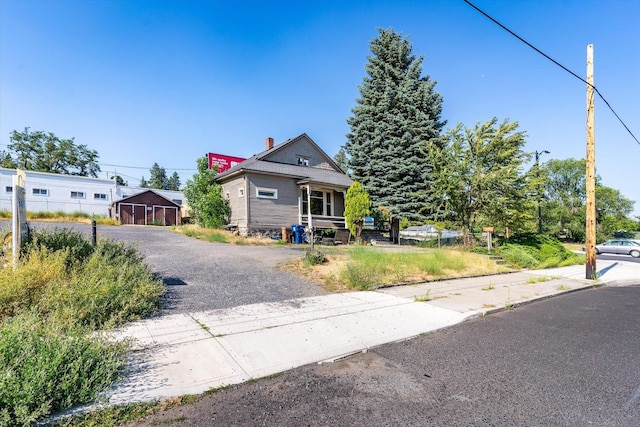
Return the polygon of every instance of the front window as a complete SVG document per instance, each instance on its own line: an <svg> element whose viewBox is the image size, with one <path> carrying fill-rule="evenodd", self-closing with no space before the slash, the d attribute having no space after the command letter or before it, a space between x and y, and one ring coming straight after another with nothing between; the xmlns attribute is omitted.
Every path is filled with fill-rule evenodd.
<svg viewBox="0 0 640 427"><path fill-rule="evenodd" d="M97 200L107 200L107 194L103 193L94 193L94 199Z"/></svg>
<svg viewBox="0 0 640 427"><path fill-rule="evenodd" d="M33 195L42 196L48 196L49 194L49 190L47 189L37 188L33 188L32 193Z"/></svg>
<svg viewBox="0 0 640 427"><path fill-rule="evenodd" d="M258 198L277 199L278 197L278 193L277 189L265 188L257 187L256 190L256 195Z"/></svg>
<svg viewBox="0 0 640 427"><path fill-rule="evenodd" d="M298 156L298 165L303 166L309 166L309 160L307 157L303 156Z"/></svg>
<svg viewBox="0 0 640 427"><path fill-rule="evenodd" d="M326 191L312 190L310 195L311 209L311 215L333 216L332 207L332 191ZM302 199L303 210L302 214L308 214L309 208L309 197L306 189L303 189L302 193L303 201Z"/></svg>
<svg viewBox="0 0 640 427"><path fill-rule="evenodd" d="M76 191L71 191L70 196L71 198L76 199L83 199L85 198L85 194L84 192Z"/></svg>

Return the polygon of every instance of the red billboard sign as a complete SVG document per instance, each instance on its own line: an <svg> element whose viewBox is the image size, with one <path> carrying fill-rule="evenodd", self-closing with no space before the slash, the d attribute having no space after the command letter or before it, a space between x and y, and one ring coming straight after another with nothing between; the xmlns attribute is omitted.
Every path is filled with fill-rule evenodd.
<svg viewBox="0 0 640 427"><path fill-rule="evenodd" d="M207 153L209 169L213 169L214 164L218 166L218 173L222 173L246 159L243 158L213 153Z"/></svg>

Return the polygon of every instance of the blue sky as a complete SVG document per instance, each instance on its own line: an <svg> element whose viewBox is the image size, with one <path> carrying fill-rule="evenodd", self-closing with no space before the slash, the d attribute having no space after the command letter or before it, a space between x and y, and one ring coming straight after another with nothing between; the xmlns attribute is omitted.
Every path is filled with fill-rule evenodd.
<svg viewBox="0 0 640 427"><path fill-rule="evenodd" d="M344 143L348 128L346 122L357 99L371 40L380 28L391 27L409 37L415 54L424 56L424 72L437 82L436 90L444 96L443 117L451 128L460 122L468 126L495 117L517 121L528 136L526 150L550 150L541 159L585 158L586 86L508 34L460 0L433 1L246 1L0 0L0 149L6 149L12 129L46 130L98 150L104 176L115 171L134 185L155 161L170 173L177 169L183 183L193 174L196 158L210 152L246 157L263 150L265 137L272 136L277 143L306 132L332 157ZM586 74L586 45L594 43L595 84L632 131L640 139L640 0L474 1L476 5L580 76ZM599 99L596 103L596 167L604 182L636 202L635 214L640 216L640 147Z"/></svg>

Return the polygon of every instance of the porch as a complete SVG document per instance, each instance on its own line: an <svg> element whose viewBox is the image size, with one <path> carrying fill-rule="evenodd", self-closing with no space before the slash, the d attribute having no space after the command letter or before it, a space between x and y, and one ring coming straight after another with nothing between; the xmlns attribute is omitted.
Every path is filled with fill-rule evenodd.
<svg viewBox="0 0 640 427"><path fill-rule="evenodd" d="M308 228L319 229L346 229L346 218L344 217L345 199L346 190L327 187L316 184L305 183L304 185L299 185L298 223Z"/></svg>

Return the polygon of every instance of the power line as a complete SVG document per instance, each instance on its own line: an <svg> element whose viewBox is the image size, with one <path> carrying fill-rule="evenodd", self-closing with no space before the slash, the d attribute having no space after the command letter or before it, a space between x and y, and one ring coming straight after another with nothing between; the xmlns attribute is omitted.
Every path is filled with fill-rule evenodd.
<svg viewBox="0 0 640 427"><path fill-rule="evenodd" d="M150 167L136 166L117 165L113 164L106 164L102 163L98 166L116 167L132 169L150 170ZM163 167L163 169L170 171L195 171L198 169L192 168L169 168Z"/></svg>
<svg viewBox="0 0 640 427"><path fill-rule="evenodd" d="M468 0L463 1L509 33L528 46L567 72L587 85L592 87L594 90L611 111L635 141L640 145L640 142L637 137L633 134L629 128L616 112L613 108L596 87L588 82L577 74L570 70L548 55L515 33L485 12L476 6Z"/></svg>

